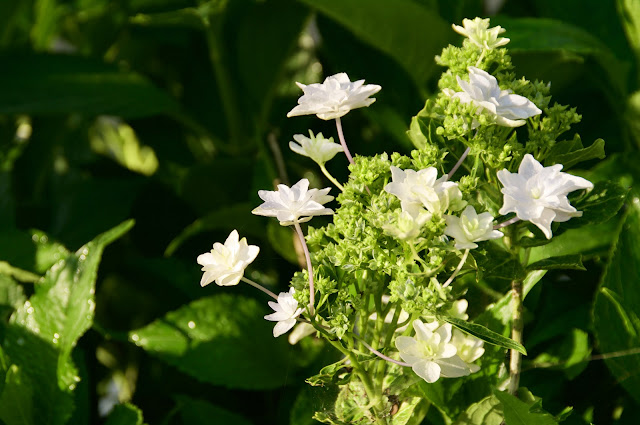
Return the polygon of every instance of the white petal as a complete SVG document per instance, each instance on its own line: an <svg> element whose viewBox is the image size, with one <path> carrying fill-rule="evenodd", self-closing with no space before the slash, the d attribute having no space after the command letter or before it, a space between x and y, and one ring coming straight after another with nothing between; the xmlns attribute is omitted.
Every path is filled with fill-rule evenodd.
<svg viewBox="0 0 640 425"><path fill-rule="evenodd" d="M440 378L441 367L436 363L432 361L426 361L426 360L417 363L412 366L413 371L427 382L430 383L436 382Z"/></svg>

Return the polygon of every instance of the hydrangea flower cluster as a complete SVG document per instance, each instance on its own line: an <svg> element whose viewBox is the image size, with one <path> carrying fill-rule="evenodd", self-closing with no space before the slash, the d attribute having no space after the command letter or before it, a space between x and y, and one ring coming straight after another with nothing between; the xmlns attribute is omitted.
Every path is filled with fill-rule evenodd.
<svg viewBox="0 0 640 425"><path fill-rule="evenodd" d="M449 46L437 60L451 69L440 79L441 90L414 119L409 135L418 148L408 157L397 153L353 158L346 145L340 119L353 109L370 106L381 86L350 81L345 72L327 77L322 84L298 84L304 93L287 116L315 115L324 120L335 119L340 145L309 129L309 137L297 133L289 145L292 151L312 159L340 192L337 206L326 206L334 200L329 188L313 189L305 178L290 187L280 184L275 191L259 190L258 195L264 201L252 213L277 219L282 226L293 226L305 254L306 270L293 275L289 291L277 295L243 276L244 269L256 258L259 250L233 231L224 244L215 243L212 251L197 257L204 273L201 284L236 285L242 280L275 299L267 304L275 311L263 318L277 322L272 332L276 338L293 329L290 343L316 333L338 350L349 364L348 380L341 374L342 367L327 368L308 381L331 385L340 380L340 397L364 393L367 399L355 409L348 403L335 403L334 411L315 417L328 423L356 423L354 418L380 419L394 398L409 401L400 388L389 385L396 379L421 379L430 384L442 378L462 378L481 369L486 342L512 349L508 388L514 392L518 387L519 353L524 351L518 322L514 316L512 340L469 320L467 299L462 298L476 272L484 271L490 276L492 261L525 261L517 266L527 268L522 238L535 238L526 221L540 229L548 240L553 236L551 225L582 215L566 196L574 191L594 188L591 181L562 172L561 163L545 167L535 157L544 160L555 140L540 148L541 143L520 144L514 128L526 125L530 140L541 140L539 122L546 115L565 113L548 106L548 86L523 80L515 85L508 56L490 53L509 42L500 27L489 28L489 19L464 20L462 27L454 25L454 30L468 38L462 48ZM324 166L342 150L351 164L349 181L341 185ZM301 224L321 215L332 215L333 222L320 228L308 227L306 237ZM513 276L514 303L522 303L521 277ZM497 60L506 73L493 75L488 72ZM457 182L451 179L459 168L462 175ZM499 259L492 260L492 253L500 253Z"/></svg>

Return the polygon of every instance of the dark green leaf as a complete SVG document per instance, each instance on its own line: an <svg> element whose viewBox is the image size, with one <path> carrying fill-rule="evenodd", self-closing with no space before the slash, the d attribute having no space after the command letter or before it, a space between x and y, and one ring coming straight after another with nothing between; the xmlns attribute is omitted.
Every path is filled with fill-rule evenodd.
<svg viewBox="0 0 640 425"><path fill-rule="evenodd" d="M135 406L129 403L115 405L113 410L109 415L104 425L143 425L143 416L141 410Z"/></svg>
<svg viewBox="0 0 640 425"><path fill-rule="evenodd" d="M537 261L528 265L526 270L543 270L562 269L583 270L587 270L582 263L582 257L579 253L578 255L571 255L556 257L552 257Z"/></svg>
<svg viewBox="0 0 640 425"><path fill-rule="evenodd" d="M500 402L504 411L505 425L557 425L556 420L549 414L545 412L538 412L533 409L536 405L531 406L512 395L498 390L494 390L494 395Z"/></svg>
<svg viewBox="0 0 640 425"><path fill-rule="evenodd" d="M343 25L361 39L392 57L410 73L419 87L423 87L435 68L434 56L455 36L448 23L444 22L435 11L422 6L412 0L395 0L391 8L386 0L355 0L351 1L335 0L316 1L312 0L300 0Z"/></svg>
<svg viewBox="0 0 640 425"><path fill-rule="evenodd" d="M593 312L594 328L600 351L604 353L618 353L622 355L609 357L605 361L614 376L636 401L640 401L640 353L636 352L640 344L640 316L638 308L640 304L640 288L637 279L640 274L640 246L637 242L640 238L640 202L634 198L619 234L619 238L612 251L610 259L596 297Z"/></svg>
<svg viewBox="0 0 640 425"><path fill-rule="evenodd" d="M528 355L525 349L522 345L511 339L503 336L479 324L467 322L467 321L451 317L441 316L439 319L450 323L457 328L478 338L488 343L505 348L515 350L525 355Z"/></svg>
<svg viewBox="0 0 640 425"><path fill-rule="evenodd" d="M180 106L167 94L160 90L139 74L119 70L115 67L92 59L67 55L3 53L0 57L0 61L6 65L0 68L0 91L3 95L0 101L0 114L33 114L54 115L74 113L89 115L107 114L130 118L177 112Z"/></svg>
<svg viewBox="0 0 640 425"><path fill-rule="evenodd" d="M579 211L582 211L582 216L578 218L574 218L565 223L560 224L565 228L575 228L595 224L603 223L617 215L624 202L629 190L614 182L603 181L596 182L593 189L571 204Z"/></svg>
<svg viewBox="0 0 640 425"><path fill-rule="evenodd" d="M559 153L554 155L553 152L545 159L545 166L556 164L562 164L564 170L571 168L574 165L583 161L594 159L601 159L605 158L605 152L604 147L605 143L603 139L598 139L587 148L580 148L561 154ZM560 145L565 142L561 142Z"/></svg>
<svg viewBox="0 0 640 425"><path fill-rule="evenodd" d="M176 397L180 406L180 415L182 419L182 423L190 425L208 425L212 424L237 425L251 425L251 422L237 414L203 400L199 400L180 395Z"/></svg>
<svg viewBox="0 0 640 425"><path fill-rule="evenodd" d="M231 388L256 389L276 388L284 385L290 372L290 356L288 352L291 348L284 338L272 338L272 323L263 319L267 309L253 299L229 294L220 294L214 296L203 298L170 313L143 328L130 332L130 339L151 354L157 356L187 373L202 381Z"/></svg>

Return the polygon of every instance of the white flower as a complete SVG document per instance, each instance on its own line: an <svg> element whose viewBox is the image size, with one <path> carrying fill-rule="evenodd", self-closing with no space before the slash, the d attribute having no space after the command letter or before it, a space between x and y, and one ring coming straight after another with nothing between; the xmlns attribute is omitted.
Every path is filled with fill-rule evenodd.
<svg viewBox="0 0 640 425"><path fill-rule="evenodd" d="M465 299L460 299L454 302L453 302L451 307L447 312L449 316L463 320L467 320L469 316L466 312L468 305L468 301Z"/></svg>
<svg viewBox="0 0 640 425"><path fill-rule="evenodd" d="M320 118L324 120L329 120L341 117L347 114L350 110L368 106L373 103L376 99L368 97L378 92L382 88L378 85L363 85L365 80L359 80L351 83L346 73L340 73L335 75L327 77L322 84L317 83L308 85L296 83L305 93L298 100L298 106L294 107L287 115L287 117L315 114Z"/></svg>
<svg viewBox="0 0 640 425"><path fill-rule="evenodd" d="M468 335L457 329L453 329L453 334L451 342L457 349L457 355L462 361L466 363L469 368L471 373L477 372L480 368L478 365L472 363L483 355L485 351L483 347L483 341L478 338L471 335Z"/></svg>
<svg viewBox="0 0 640 425"><path fill-rule="evenodd" d="M277 322L273 330L274 337L277 337L289 331L296 323L296 318L303 312L302 308L298 308L298 303L293 296L295 291L292 287L289 292L281 292L278 296L277 303L269 300L268 305L276 312L263 316L267 320Z"/></svg>
<svg viewBox="0 0 640 425"><path fill-rule="evenodd" d="M259 197L265 202L252 211L253 214L274 217L278 219L283 226L290 225L296 222L300 223L305 222L310 220L312 216L323 215L329 215L333 213L332 209L322 206L335 198L327 194L331 188L317 189L308 189L310 180L302 179L290 188L285 185L278 185L278 191L268 191L262 190L258 191Z"/></svg>
<svg viewBox="0 0 640 425"><path fill-rule="evenodd" d="M494 27L489 29L490 19L484 19L477 17L473 20L467 19L463 19L463 27L453 24L452 27L458 33L469 38L472 43L482 49L490 50L507 44L511 40L507 38L498 38L498 35L506 31L499 26Z"/></svg>
<svg viewBox="0 0 640 425"><path fill-rule="evenodd" d="M307 336L314 334L317 330L310 323L304 322L300 322L294 327L292 332L289 334L288 341L291 345L294 345L302 339Z"/></svg>
<svg viewBox="0 0 640 425"><path fill-rule="evenodd" d="M473 206L467 206L459 217L448 215L444 216L447 225L444 231L445 235L455 238L455 249L473 249L478 247L476 242L499 238L503 236L502 232L493 229L493 217L489 212L485 212L478 215Z"/></svg>
<svg viewBox="0 0 640 425"><path fill-rule="evenodd" d="M501 90L495 77L484 71L470 65L469 70L469 82L464 81L460 77L456 77L459 85L463 91L451 94L451 90L444 91L446 94L459 99L463 103L472 103L478 106L478 113L483 111L495 117L497 125L511 127L516 127L524 125L526 123L525 119L538 115L542 112L535 104L525 97L516 94L512 94L510 90Z"/></svg>
<svg viewBox="0 0 640 425"><path fill-rule="evenodd" d="M342 152L343 148L340 144L334 143L332 137L328 139L325 139L321 132L314 136L313 132L309 130L310 138L300 134L293 135L294 140L299 143L291 142L290 141L289 146L292 151L301 155L309 157L314 161L320 165L324 165L328 161L332 159L338 152Z"/></svg>
<svg viewBox="0 0 640 425"><path fill-rule="evenodd" d="M504 169L497 172L497 176L504 187L501 191L504 195L504 203L499 213L504 215L514 211L519 219L529 221L538 227L549 240L552 236L551 225L553 221L564 222L573 217L579 217L583 214L571 206L567 198L568 193L576 190L593 188L593 184L586 179L561 172L563 165L558 164L547 167L543 167L532 155L526 153L519 167L518 173L512 173Z"/></svg>
<svg viewBox="0 0 640 425"><path fill-rule="evenodd" d="M384 190L400 199L402 210L417 218L423 207L433 214L439 214L444 212L448 209L457 210L462 206L462 195L456 183L447 181L446 175L437 180L437 171L433 166L418 171L412 170L403 170L391 165L392 182L386 185Z"/></svg>
<svg viewBox="0 0 640 425"><path fill-rule="evenodd" d="M440 326L438 322L424 323L419 320L414 320L413 326L416 333L415 337L399 336L396 340L396 346L403 360L410 365L415 373L429 383L435 382L441 377L457 377L469 375L470 371L465 362L456 355L457 349L451 342L452 328L448 323Z"/></svg>
<svg viewBox="0 0 640 425"><path fill-rule="evenodd" d="M237 285L242 277L244 270L257 256L259 252L259 247L247 244L246 237L239 240L239 236L237 230L233 230L225 241L224 245L218 242L214 243L211 251L198 256L196 261L202 266L203 275L201 281L201 286L205 286L214 281L220 286L228 286Z"/></svg>
<svg viewBox="0 0 640 425"><path fill-rule="evenodd" d="M422 228L427 221L431 219L432 215L424 210L420 210L416 217L412 216L408 211L402 211L397 218L396 222L383 225L382 228L387 234L402 240L411 240L416 238L421 232Z"/></svg>

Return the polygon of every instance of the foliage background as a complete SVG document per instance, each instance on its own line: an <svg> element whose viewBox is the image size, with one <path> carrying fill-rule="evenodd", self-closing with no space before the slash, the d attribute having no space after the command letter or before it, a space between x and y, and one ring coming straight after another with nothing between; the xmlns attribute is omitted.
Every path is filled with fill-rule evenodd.
<svg viewBox="0 0 640 425"><path fill-rule="evenodd" d="M300 93L294 82L312 83L340 71L383 87L372 107L353 112L343 122L354 153L408 152L413 148L405 131L434 89L440 71L433 59L448 43L461 43L449 24L490 13L481 1L411 0L209 0L7 0L0 2L0 310L1 314L0 420L6 424L85 423L132 424L144 422L152 424L311 424L310 414L324 399L309 393L304 380L336 355L317 341L308 340L296 346L272 338L264 296L246 287L199 287L200 272L194 258L236 228L262 251L248 274L279 292L299 266L290 231L249 213L259 202L256 191L307 177L318 187L326 183L312 165L286 148L293 134L311 129L333 136L336 128L313 117L285 119ZM507 1L491 21L506 28L518 75L551 82L555 101L577 107L584 120L574 128L587 146L600 137L606 140L607 160L577 173L593 180L616 180L631 189L624 211L603 225L570 231L531 254L539 260L553 255L582 254L588 272L550 272L525 300L527 357L521 383L544 400L544 409L556 414L571 405L574 410L565 423L639 424L640 390L640 249L640 206L637 195L640 100L640 3L633 0ZM125 403L105 419L97 407L115 396ZM339 180L346 180L346 160L337 158L328 166ZM434 408L423 423L444 424L447 419ZM454 396L469 403L479 400L463 388ZM469 292L471 318L478 316L473 300L487 295Z"/></svg>

